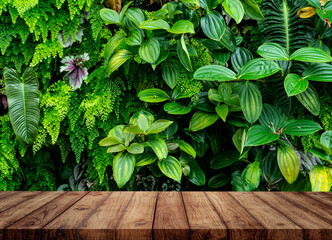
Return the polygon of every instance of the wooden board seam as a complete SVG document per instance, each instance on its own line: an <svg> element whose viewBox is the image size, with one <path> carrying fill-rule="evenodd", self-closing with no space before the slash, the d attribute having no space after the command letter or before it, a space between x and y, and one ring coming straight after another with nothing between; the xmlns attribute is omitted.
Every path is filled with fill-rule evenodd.
<svg viewBox="0 0 332 240"><path fill-rule="evenodd" d="M183 197L182 192L180 192L181 200L182 198L182 205L183 203L182 207L183 206L186 217L187 223L188 223L189 233L189 238L190 240L191 232L191 227L189 223L189 220L186 207L185 208L185 203Z"/></svg>
<svg viewBox="0 0 332 240"><path fill-rule="evenodd" d="M156 213L157 204L159 195L159 191L158 190L155 203L153 216L152 225L151 233L152 235L152 239L156 239L154 237L154 233L153 228L155 219Z"/></svg>
<svg viewBox="0 0 332 240"><path fill-rule="evenodd" d="M16 203L18 204L13 205L8 208L1 211L0 212L1 213L10 209L17 206L18 205L24 202L34 198L35 197L40 195L35 195L33 196L21 201L21 202ZM42 191L41 194L43 193Z"/></svg>

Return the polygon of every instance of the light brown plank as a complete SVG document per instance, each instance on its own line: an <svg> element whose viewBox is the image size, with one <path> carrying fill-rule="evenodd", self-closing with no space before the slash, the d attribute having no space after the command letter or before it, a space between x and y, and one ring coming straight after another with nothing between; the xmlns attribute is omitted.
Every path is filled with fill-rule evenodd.
<svg viewBox="0 0 332 240"><path fill-rule="evenodd" d="M15 193L14 191L0 191L0 199L6 198L11 195Z"/></svg>
<svg viewBox="0 0 332 240"><path fill-rule="evenodd" d="M107 240L115 239L115 228L119 221L123 213L127 207L133 195L133 192L113 192L87 220L83 224L78 227L78 232L80 239L90 240L109 239Z"/></svg>
<svg viewBox="0 0 332 240"><path fill-rule="evenodd" d="M303 229L267 204L262 200L252 193L248 192L230 192L230 195L235 199L253 216L267 229L267 239L286 240L291 240L303 239Z"/></svg>
<svg viewBox="0 0 332 240"><path fill-rule="evenodd" d="M191 233L191 240L202 239L227 239L227 229L225 225L204 192L182 192L185 207L187 215Z"/></svg>
<svg viewBox="0 0 332 240"><path fill-rule="evenodd" d="M77 239L77 233L76 229L88 216L91 213L111 194L108 192L90 192L73 205L58 217L48 224L42 229L42 233L43 239L52 239L56 240L65 239Z"/></svg>
<svg viewBox="0 0 332 240"><path fill-rule="evenodd" d="M332 193L313 192L302 192L300 193L306 196L314 199L329 206L332 206Z"/></svg>
<svg viewBox="0 0 332 240"><path fill-rule="evenodd" d="M298 206L306 209L317 215L319 217L325 220L331 224L332 224L332 212L331 203L330 205L326 205L322 203L297 192L280 192L279 195L293 203Z"/></svg>
<svg viewBox="0 0 332 240"><path fill-rule="evenodd" d="M42 193L43 192L31 192L25 191L27 192L18 192L14 194L8 196L8 197L0 199L0 212L4 211L18 204L36 196Z"/></svg>
<svg viewBox="0 0 332 240"><path fill-rule="evenodd" d="M206 194L213 204L219 214L223 219L229 231L229 239L239 239L243 240L250 239L265 239L265 230L261 224L247 212L248 211L239 204L226 192L207 192Z"/></svg>
<svg viewBox="0 0 332 240"><path fill-rule="evenodd" d="M84 192L68 192L57 198L48 203L30 214L7 228L5 231L5 239L13 239L36 240L40 239L41 233L41 228L42 228L51 221L75 203L85 195L88 193Z"/></svg>
<svg viewBox="0 0 332 240"><path fill-rule="evenodd" d="M152 230L154 214L157 195L157 192L135 192L131 201L124 213L122 218L119 223L116 229L116 239L126 240L137 239L142 239L147 240L152 239Z"/></svg>
<svg viewBox="0 0 332 240"><path fill-rule="evenodd" d="M0 239L2 239L3 233L3 229L9 226L15 222L21 219L29 214L39 208L56 198L65 193L61 192L41 192L43 193L38 192L38 195L33 198L30 199L23 202L0 213Z"/></svg>
<svg viewBox="0 0 332 240"><path fill-rule="evenodd" d="M277 193L272 195L272 194L262 192L260 193L255 193L258 197L286 216L304 229L305 233L305 239L310 240L318 239L323 240L328 240L332 239L332 225L326 222L319 218L315 215L305 210L300 208L288 201L284 199Z"/></svg>
<svg viewBox="0 0 332 240"><path fill-rule="evenodd" d="M153 228L153 239L170 240L181 240L190 239L190 231L187 218L182 199L181 193L177 192L159 192L158 197Z"/></svg>

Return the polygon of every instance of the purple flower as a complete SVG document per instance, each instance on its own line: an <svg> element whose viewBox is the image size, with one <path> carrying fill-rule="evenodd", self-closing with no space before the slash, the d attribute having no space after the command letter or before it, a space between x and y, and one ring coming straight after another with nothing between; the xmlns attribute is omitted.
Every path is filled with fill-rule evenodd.
<svg viewBox="0 0 332 240"><path fill-rule="evenodd" d="M4 94L1 98L1 101L0 101L4 107L5 110L8 106L7 98Z"/></svg>
<svg viewBox="0 0 332 240"><path fill-rule="evenodd" d="M88 72L86 67L84 67L84 62L89 60L90 58L87 53L82 54L84 55L71 56L67 56L60 62L65 65L60 67L60 72L66 71L69 72L65 75L64 79L68 79L69 81L70 86L75 90L80 88L82 84L83 81L87 79L88 75Z"/></svg>

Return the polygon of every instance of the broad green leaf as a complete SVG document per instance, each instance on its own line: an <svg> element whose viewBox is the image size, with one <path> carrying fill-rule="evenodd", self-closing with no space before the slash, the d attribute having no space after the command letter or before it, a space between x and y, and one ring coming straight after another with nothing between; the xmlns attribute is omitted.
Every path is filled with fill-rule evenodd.
<svg viewBox="0 0 332 240"><path fill-rule="evenodd" d="M320 143L324 145L328 148L332 150L332 131L330 130L325 132L321 135L320 142Z"/></svg>
<svg viewBox="0 0 332 240"><path fill-rule="evenodd" d="M241 175L242 175L241 171L236 171L232 173L232 178L231 183L233 187L233 190L236 191L245 191L244 187L243 187Z"/></svg>
<svg viewBox="0 0 332 240"><path fill-rule="evenodd" d="M297 120L294 119L286 121L283 125L283 133L295 136L303 136L312 134L322 129L322 127L317 123L313 121L309 120Z"/></svg>
<svg viewBox="0 0 332 240"><path fill-rule="evenodd" d="M190 160L188 163L188 164L190 168L190 172L188 176L187 177L192 183L198 186L202 186L205 185L206 181L205 173L204 173L195 159L190 159Z"/></svg>
<svg viewBox="0 0 332 240"><path fill-rule="evenodd" d="M332 61L332 57L322 50L317 48L309 47L305 47L307 48L303 48L299 49L292 54L290 58L292 60L308 62L315 62L317 63L330 62Z"/></svg>
<svg viewBox="0 0 332 240"><path fill-rule="evenodd" d="M308 3L316 8L321 9L321 1L319 0L306 0Z"/></svg>
<svg viewBox="0 0 332 240"><path fill-rule="evenodd" d="M320 158L321 159L331 162L331 159L329 155L324 151L326 149L322 149L314 147L309 150L312 154L313 154Z"/></svg>
<svg viewBox="0 0 332 240"><path fill-rule="evenodd" d="M236 162L240 161L240 155L238 152L234 151L226 151L213 156L213 157L210 162L210 168L215 169L219 169L227 167Z"/></svg>
<svg viewBox="0 0 332 240"><path fill-rule="evenodd" d="M210 81L216 81L220 82L236 80L236 74L231 70L225 67L217 65L209 65L199 68L194 74L194 79Z"/></svg>
<svg viewBox="0 0 332 240"><path fill-rule="evenodd" d="M124 36L120 35L115 35L115 36L111 38L111 39L107 44L104 51L104 55L105 61L108 61L116 49L125 38Z"/></svg>
<svg viewBox="0 0 332 240"><path fill-rule="evenodd" d="M299 94L303 92L307 89L309 85L309 81L306 79L301 78L301 77L296 74L288 74L286 78L285 77L284 85L286 92L289 97Z"/></svg>
<svg viewBox="0 0 332 240"><path fill-rule="evenodd" d="M254 80L267 77L272 75L278 72L278 71L282 69L274 62L269 60L263 59L256 59L249 61L246 65L242 67L237 75L238 79L250 80Z"/></svg>
<svg viewBox="0 0 332 240"><path fill-rule="evenodd" d="M99 144L101 146L110 146L120 144L124 142L119 138L115 136L110 136L112 137L107 137L100 141Z"/></svg>
<svg viewBox="0 0 332 240"><path fill-rule="evenodd" d="M242 111L245 117L250 124L252 124L257 121L261 114L263 106L262 100L262 96L260 91L256 85L250 82L244 82L241 87L239 91L240 103Z"/></svg>
<svg viewBox="0 0 332 240"><path fill-rule="evenodd" d="M283 122L283 117L282 115L276 108L269 104L265 104L264 103L263 108L260 118L259 116L259 123L266 126L270 128L275 132L277 131Z"/></svg>
<svg viewBox="0 0 332 240"><path fill-rule="evenodd" d="M297 97L297 98L307 110L313 114L313 115L318 116L320 112L320 102L319 97L315 89L312 85L309 85L307 89L303 92L295 96Z"/></svg>
<svg viewBox="0 0 332 240"><path fill-rule="evenodd" d="M279 179L282 179L283 177L279 169L277 161L277 152L275 151L269 151L269 152L265 158L263 160L261 164L262 176L266 179L267 176L270 181L271 183Z"/></svg>
<svg viewBox="0 0 332 240"><path fill-rule="evenodd" d="M194 27L193 23L187 20L179 20L169 29L167 31L174 34L179 34L190 33L195 34Z"/></svg>
<svg viewBox="0 0 332 240"><path fill-rule="evenodd" d="M212 89L212 87L208 92L208 97L210 101L214 104L220 103L223 102L223 98L222 97L218 92L216 89Z"/></svg>
<svg viewBox="0 0 332 240"><path fill-rule="evenodd" d="M159 168L163 174L172 179L180 183L181 181L182 174L182 170L180 162L174 157L172 156L168 156L168 157L160 161L158 161L158 164Z"/></svg>
<svg viewBox="0 0 332 240"><path fill-rule="evenodd" d="M220 173L222 174L218 174L211 177L208 182L208 187L211 188L219 188L225 186L230 180L230 176L224 173Z"/></svg>
<svg viewBox="0 0 332 240"><path fill-rule="evenodd" d="M143 116L146 120L147 118L147 123L148 127L146 129L151 126L154 121L154 117L153 116L150 112L143 110L140 111L136 113L130 118L129 123L129 124L134 125L139 125L139 119L143 118Z"/></svg>
<svg viewBox="0 0 332 240"><path fill-rule="evenodd" d="M127 153L120 153L114 158L113 163L113 173L114 179L116 182L119 188L121 188L128 182L132 175L134 171L135 167L135 159L134 155Z"/></svg>
<svg viewBox="0 0 332 240"><path fill-rule="evenodd" d="M182 65L189 71L193 71L192 65L191 62L190 57L187 46L186 45L184 38L184 34L183 34L180 41L178 41L177 46L177 54Z"/></svg>
<svg viewBox="0 0 332 240"><path fill-rule="evenodd" d="M226 64L226 63L230 58L230 52L228 50L222 49L216 49L212 51L212 54L213 58L220 62L222 65Z"/></svg>
<svg viewBox="0 0 332 240"><path fill-rule="evenodd" d="M294 149L286 144L280 144L277 148L277 159L279 168L282 174L288 183L291 184L296 181L297 177L298 177L300 165L300 161Z"/></svg>
<svg viewBox="0 0 332 240"><path fill-rule="evenodd" d="M107 153L114 153L121 152L125 150L126 150L126 148L124 144L116 144L118 145L113 145L109 147L108 146Z"/></svg>
<svg viewBox="0 0 332 240"><path fill-rule="evenodd" d="M221 44L230 51L233 52L235 51L237 46L236 39L236 38L232 30L232 29L227 26L226 27L225 31L220 41Z"/></svg>
<svg viewBox="0 0 332 240"><path fill-rule="evenodd" d="M322 64L314 64L309 67L303 72L302 77L303 78L307 79L309 81L329 82L332 82L332 65L324 63L320 63Z"/></svg>
<svg viewBox="0 0 332 240"><path fill-rule="evenodd" d="M190 131L198 131L206 128L214 124L218 119L219 118L217 114L213 114L204 112L202 111L197 111L192 117L190 121L189 128Z"/></svg>
<svg viewBox="0 0 332 240"><path fill-rule="evenodd" d="M242 153L245 145L246 139L246 133L245 129L240 128L240 130L239 128L233 136L232 139L233 143L237 149L240 153L241 155Z"/></svg>
<svg viewBox="0 0 332 240"><path fill-rule="evenodd" d="M177 140L179 141L175 141L179 144L179 147L180 149L194 158L196 158L196 152L193 147L189 144L182 140Z"/></svg>
<svg viewBox="0 0 332 240"><path fill-rule="evenodd" d="M40 115L39 103L38 90L39 86L35 71L30 67L25 69L25 70L21 76L19 74L16 70L8 68L4 68L3 76L6 84L6 90L10 121L15 133L15 134L19 141L25 145L29 145L34 142L38 133L38 126Z"/></svg>
<svg viewBox="0 0 332 240"><path fill-rule="evenodd" d="M133 126L129 126L124 129L124 132L138 135L141 134L145 134L145 133L139 126L135 125Z"/></svg>
<svg viewBox="0 0 332 240"><path fill-rule="evenodd" d="M153 163L157 160L157 158L155 154L147 153L143 153L139 155L138 155L134 158L136 158L136 165L135 165L136 167L140 167L152 164Z"/></svg>
<svg viewBox="0 0 332 240"><path fill-rule="evenodd" d="M276 43L265 43L259 47L257 51L258 54L264 58L270 60L275 60L280 61L284 60L289 61L290 59L289 55L286 51L285 48L280 45Z"/></svg>
<svg viewBox="0 0 332 240"><path fill-rule="evenodd" d="M108 137L118 137L124 144L127 141L131 142L135 137L135 134L124 132L125 125L118 125L110 130L107 136Z"/></svg>
<svg viewBox="0 0 332 240"><path fill-rule="evenodd" d="M230 84L226 83L220 83L218 88L218 92L222 99L222 101L225 101L229 99L232 93L232 86L231 88Z"/></svg>
<svg viewBox="0 0 332 240"><path fill-rule="evenodd" d="M131 46L137 46L141 45L142 41L143 41L143 37L140 31L140 30L136 29L138 30L131 31L131 32L130 36L126 39L126 43Z"/></svg>
<svg viewBox="0 0 332 240"><path fill-rule="evenodd" d="M219 117L225 122L229 112L228 106L225 104L224 104L220 106L216 106L215 109Z"/></svg>
<svg viewBox="0 0 332 240"><path fill-rule="evenodd" d="M148 128L147 133L148 134L155 134L159 133L163 131L173 123L173 121L165 120L158 120L155 122Z"/></svg>
<svg viewBox="0 0 332 240"><path fill-rule="evenodd" d="M331 168L329 168L325 166L319 165L315 165L310 171L310 179L312 190L312 191L317 192L329 192L332 186L332 179Z"/></svg>
<svg viewBox="0 0 332 240"><path fill-rule="evenodd" d="M165 159L167 157L168 153L167 145L166 144L164 140L156 135L151 135L146 143L146 145L152 148L152 149L155 153L159 160Z"/></svg>
<svg viewBox="0 0 332 240"><path fill-rule="evenodd" d="M157 19L161 19L165 18L168 13L168 10L166 9L159 9L159 10L155 12L151 15L151 19L153 20Z"/></svg>
<svg viewBox="0 0 332 240"><path fill-rule="evenodd" d="M164 102L165 101L170 100L170 99L167 93L160 89L154 88L150 89L146 89L139 92L137 96L142 101L152 103Z"/></svg>
<svg viewBox="0 0 332 240"><path fill-rule="evenodd" d="M243 187L244 187L245 191L252 191L258 187L260 182L261 174L260 162L256 162L249 164L244 170L241 175Z"/></svg>
<svg viewBox="0 0 332 240"><path fill-rule="evenodd" d="M151 37L144 41L143 41L142 45L139 48L139 55L142 59L151 64L155 63L158 59L160 55L160 46L159 42L156 38L152 37Z"/></svg>
<svg viewBox="0 0 332 240"><path fill-rule="evenodd" d="M126 11L125 15L137 26L139 26L144 20L145 22L145 16L142 10L138 8L130 8Z"/></svg>
<svg viewBox="0 0 332 240"><path fill-rule="evenodd" d="M147 20L143 22L139 25L139 28L147 30L160 30L158 29L166 30L170 29L170 28L169 24L165 21L161 19L157 19L159 20Z"/></svg>
<svg viewBox="0 0 332 240"><path fill-rule="evenodd" d="M168 114L175 115L183 115L187 114L191 111L191 107L188 107L181 104L177 102L170 102L172 103L167 103L164 105L164 109Z"/></svg>
<svg viewBox="0 0 332 240"><path fill-rule="evenodd" d="M121 49L117 51L116 51L112 57L110 58L107 69L109 75L119 68L122 65L133 56L132 53L125 49Z"/></svg>
<svg viewBox="0 0 332 240"><path fill-rule="evenodd" d="M241 68L250 61L253 60L253 57L250 51L245 48L239 47L232 53L231 57L231 61L233 69L238 73Z"/></svg>
<svg viewBox="0 0 332 240"><path fill-rule="evenodd" d="M144 145L139 143L132 143L127 149L128 152L132 154L142 154L144 151Z"/></svg>
<svg viewBox="0 0 332 240"><path fill-rule="evenodd" d="M161 69L162 77L168 86L172 89L174 89L177 83L179 78L180 72L178 65L175 61L164 61L161 65Z"/></svg>
<svg viewBox="0 0 332 240"><path fill-rule="evenodd" d="M216 11L206 13L204 17L201 18L201 26L204 34L208 37L216 41L220 41L224 34L226 30L226 24L224 19L220 13Z"/></svg>
<svg viewBox="0 0 332 240"><path fill-rule="evenodd" d="M280 134L276 132L273 132L268 126L258 125L253 125L249 130L247 134L247 139L245 145L246 146L258 146L267 144L277 140L280 138Z"/></svg>
<svg viewBox="0 0 332 240"><path fill-rule="evenodd" d="M181 90L181 86L177 86L173 91L172 95L172 99L175 100L187 98L191 97L190 96L189 94L184 92L184 91Z"/></svg>
<svg viewBox="0 0 332 240"><path fill-rule="evenodd" d="M111 9L110 9L105 8L100 10L100 16L102 20L106 22L106 24L120 24L120 18L119 14L115 11Z"/></svg>
<svg viewBox="0 0 332 240"><path fill-rule="evenodd" d="M260 9L255 0L241 0L245 13L246 16L252 19L257 20L262 20L265 18L260 10Z"/></svg>
<svg viewBox="0 0 332 240"><path fill-rule="evenodd" d="M232 16L233 20L234 18L237 24L238 24L241 22L244 15L244 9L242 3L238 0L224 0L222 3L222 5L227 13Z"/></svg>
<svg viewBox="0 0 332 240"><path fill-rule="evenodd" d="M123 19L124 21L125 14L129 7L132 2L131 0L130 2L123 6L120 13L120 23L123 24Z"/></svg>

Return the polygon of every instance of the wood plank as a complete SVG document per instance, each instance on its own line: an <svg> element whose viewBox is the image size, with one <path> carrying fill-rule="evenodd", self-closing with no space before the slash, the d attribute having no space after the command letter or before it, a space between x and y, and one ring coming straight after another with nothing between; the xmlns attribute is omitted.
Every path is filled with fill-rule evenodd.
<svg viewBox="0 0 332 240"><path fill-rule="evenodd" d="M20 203L15 206L8 209L0 213L0 239L2 239L3 233L3 229L9 226L15 222L21 219L29 214L39 208L56 198L65 193L61 192L41 192L43 193L38 192L38 195L30 199ZM21 194L17 193L21 196L23 195Z"/></svg>
<svg viewBox="0 0 332 240"><path fill-rule="evenodd" d="M253 217L249 214L245 208L237 202L226 192L207 192L206 194L211 201L214 206L219 214L223 219L228 229L229 233L229 239L239 239L243 240L256 239L265 239L265 230L261 224Z"/></svg>
<svg viewBox="0 0 332 240"><path fill-rule="evenodd" d="M99 207L84 223L78 227L78 233L80 239L90 240L109 239L115 239L115 228L133 196L133 192L113 192Z"/></svg>
<svg viewBox="0 0 332 240"><path fill-rule="evenodd" d="M207 197L204 192L182 192L185 207L191 232L191 240L200 239L227 239L227 229L225 225L208 198Z"/></svg>
<svg viewBox="0 0 332 240"><path fill-rule="evenodd" d="M6 239L13 239L36 240L40 239L41 233L41 229L47 224L75 203L85 195L88 194L85 192L68 192L64 194L48 203L30 214L7 228L4 235Z"/></svg>
<svg viewBox="0 0 332 240"><path fill-rule="evenodd" d="M76 229L79 225L83 223L86 218L111 194L108 192L90 192L73 205L58 217L45 226L42 230L42 235L43 239L54 239L58 240L63 239L77 239L77 233Z"/></svg>
<svg viewBox="0 0 332 240"><path fill-rule="evenodd" d="M10 195L6 198L0 199L0 212L4 211L16 205L25 201L38 195L42 193L43 192L31 192L26 191L22 192L18 192L15 194Z"/></svg>
<svg viewBox="0 0 332 240"><path fill-rule="evenodd" d="M190 231L188 222L182 199L181 193L177 192L160 192L158 195L158 199L156 209L154 222L153 229L153 239L173 240L190 239Z"/></svg>
<svg viewBox="0 0 332 240"><path fill-rule="evenodd" d="M12 191L0 191L0 199L2 199L8 197L8 196L16 193L17 192Z"/></svg>
<svg viewBox="0 0 332 240"><path fill-rule="evenodd" d="M300 193L308 197L312 198L329 206L332 206L332 193L313 192L302 192Z"/></svg>
<svg viewBox="0 0 332 240"><path fill-rule="evenodd" d="M157 193L155 192L135 192L130 203L124 213L122 218L119 223L116 229L116 239L126 240L137 239L152 239L152 230L154 215Z"/></svg>
<svg viewBox="0 0 332 240"><path fill-rule="evenodd" d="M305 232L305 239L309 240L312 239L328 240L332 239L332 225L319 218L314 214L303 209L298 207L290 202L284 199L277 193L272 195L264 192L258 192L254 194L278 211L285 215L290 219L303 228Z"/></svg>
<svg viewBox="0 0 332 240"><path fill-rule="evenodd" d="M293 203L297 206L304 208L309 211L315 214L329 223L332 224L332 210L331 206L332 204L326 205L318 201L304 195L297 192L280 192L279 195L292 202Z"/></svg>
<svg viewBox="0 0 332 240"><path fill-rule="evenodd" d="M303 232L302 228L274 209L252 193L248 192L230 192L229 194L235 199L253 216L267 229L266 239L270 239L287 240L303 239Z"/></svg>

